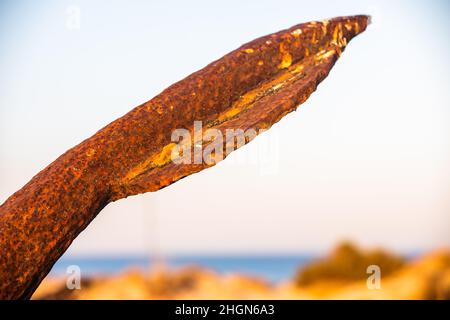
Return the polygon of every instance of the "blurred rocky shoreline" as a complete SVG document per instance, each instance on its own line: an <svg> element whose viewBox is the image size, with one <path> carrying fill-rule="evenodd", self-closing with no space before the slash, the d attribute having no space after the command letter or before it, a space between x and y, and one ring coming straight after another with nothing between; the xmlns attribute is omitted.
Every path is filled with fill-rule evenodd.
<svg viewBox="0 0 450 320"><path fill-rule="evenodd" d="M47 277L33 295L33 299L450 299L450 249L437 250L408 261L382 249L364 250L350 243L341 243L329 255L304 266L299 269L296 276L291 280L275 284L270 283L262 278L239 274L220 274L199 266L191 266L174 269L161 265L155 266L148 271L132 267L118 274L81 278L81 289L67 289L66 278ZM371 285L372 277L370 266L380 271L377 287Z"/></svg>

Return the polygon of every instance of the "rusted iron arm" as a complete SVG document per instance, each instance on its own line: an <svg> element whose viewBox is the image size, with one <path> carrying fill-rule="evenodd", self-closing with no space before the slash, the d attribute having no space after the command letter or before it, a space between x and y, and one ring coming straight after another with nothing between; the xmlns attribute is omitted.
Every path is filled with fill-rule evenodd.
<svg viewBox="0 0 450 320"><path fill-rule="evenodd" d="M170 135L176 128L192 128L194 121L202 121L204 128L216 129L224 132L228 129L267 129L306 100L328 73L349 41L364 30L368 23L368 16L361 15L300 24L288 29L255 40L244 45L166 89L162 93L108 125L89 138L65 153L39 173L21 189L11 196L0 208L0 299L29 298L53 265L76 237L108 203L128 196L160 189L184 177L214 165L210 163L178 164L171 161L174 145Z"/></svg>

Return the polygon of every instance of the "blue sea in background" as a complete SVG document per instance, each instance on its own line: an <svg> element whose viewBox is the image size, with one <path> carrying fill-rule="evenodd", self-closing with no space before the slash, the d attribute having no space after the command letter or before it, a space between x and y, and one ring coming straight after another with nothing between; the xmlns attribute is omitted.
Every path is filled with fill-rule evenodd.
<svg viewBox="0 0 450 320"><path fill-rule="evenodd" d="M304 264L309 262L315 258L313 255L304 255L300 256L182 256L168 257L163 260L159 259L158 262L162 261L168 266L172 268L177 268L195 265L212 270L221 274L230 273L238 273L242 274L262 277L271 282L278 282L290 279L294 277L297 270ZM81 258L63 257L55 264L49 275L61 275L65 274L68 266L75 265L79 266L82 274L90 276L97 274L113 274L118 273L131 267L138 267L144 270L148 270L155 261L149 258L141 257L103 258L85 257Z"/></svg>

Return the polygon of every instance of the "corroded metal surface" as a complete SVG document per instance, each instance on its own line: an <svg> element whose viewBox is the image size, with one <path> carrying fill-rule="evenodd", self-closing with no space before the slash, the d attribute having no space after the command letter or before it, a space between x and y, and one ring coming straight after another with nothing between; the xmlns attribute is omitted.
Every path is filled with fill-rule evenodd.
<svg viewBox="0 0 450 320"><path fill-rule="evenodd" d="M93 136L66 152L38 174L21 189L11 196L0 208L0 299L29 298L41 281L75 238L109 202L129 196L160 189L184 177L213 165L204 162L199 164L174 164L170 157L174 144L171 140L171 133L178 128L193 130L193 121L202 121L205 128L214 128L223 132L227 129L267 129L306 100L328 73L350 40L365 29L369 18L361 15L300 24L289 29L260 38L246 44L168 88L149 101L139 106L99 131Z"/></svg>

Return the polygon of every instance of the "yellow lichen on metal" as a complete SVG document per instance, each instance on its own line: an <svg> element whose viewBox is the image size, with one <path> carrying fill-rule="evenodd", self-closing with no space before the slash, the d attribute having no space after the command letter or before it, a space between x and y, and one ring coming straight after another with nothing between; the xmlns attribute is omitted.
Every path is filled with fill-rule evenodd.
<svg viewBox="0 0 450 320"><path fill-rule="evenodd" d="M86 152L86 156L88 157L92 157L94 154L95 156L96 150L93 148L89 148Z"/></svg>
<svg viewBox="0 0 450 320"><path fill-rule="evenodd" d="M330 49L332 50L322 50L316 54L315 53L314 60L317 61L321 61L319 60L325 59L331 57L334 53L335 55L336 51L335 49Z"/></svg>
<svg viewBox="0 0 450 320"><path fill-rule="evenodd" d="M124 181L129 181L147 171L152 168L162 166L170 162L172 150L176 145L175 143L170 143L163 147L160 152L153 155L140 164L135 167L131 170L125 175Z"/></svg>
<svg viewBox="0 0 450 320"><path fill-rule="evenodd" d="M297 29L291 32L292 35L296 37L298 37L302 34L302 30L300 29L301 28Z"/></svg>
<svg viewBox="0 0 450 320"><path fill-rule="evenodd" d="M283 69L290 67L292 63L292 57L290 53L286 47L285 49L285 44L283 43L280 44L281 61L278 67L278 68Z"/></svg>
<svg viewBox="0 0 450 320"><path fill-rule="evenodd" d="M326 35L327 33L327 27L329 23L329 20L324 20L320 23L322 23L322 27L323 35Z"/></svg>
<svg viewBox="0 0 450 320"><path fill-rule="evenodd" d="M252 106L256 101L270 93L272 93L280 89L284 85L295 79L304 70L304 66L301 62L291 66L288 70L284 71L272 80L260 85L257 89L252 90L248 92L242 96L226 111L220 114L217 118L217 122L223 122L239 114L239 113L252 107Z"/></svg>

